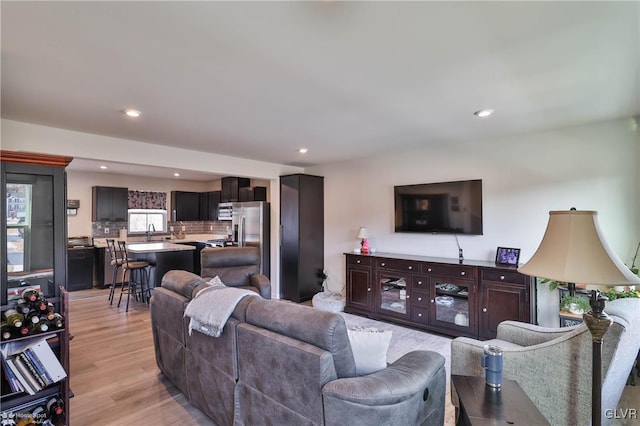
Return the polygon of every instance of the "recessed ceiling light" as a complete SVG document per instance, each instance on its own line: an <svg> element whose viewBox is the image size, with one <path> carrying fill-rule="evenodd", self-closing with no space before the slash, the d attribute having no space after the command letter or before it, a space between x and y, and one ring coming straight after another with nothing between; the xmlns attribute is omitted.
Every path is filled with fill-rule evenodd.
<svg viewBox="0 0 640 426"><path fill-rule="evenodd" d="M109 168L105 165L101 165L100 168L101 169L107 169Z"/></svg>
<svg viewBox="0 0 640 426"><path fill-rule="evenodd" d="M129 117L133 118L137 118L140 117L141 113L140 111L133 109L127 109L126 111L125 109L125 114Z"/></svg>
<svg viewBox="0 0 640 426"><path fill-rule="evenodd" d="M494 110L492 109L480 109L482 110L475 111L474 114L475 115L482 118L487 117L493 114Z"/></svg>
<svg viewBox="0 0 640 426"><path fill-rule="evenodd" d="M297 151L301 154L304 154L308 152L308 149L306 148L301 148Z"/></svg>
<svg viewBox="0 0 640 426"><path fill-rule="evenodd" d="M175 173L173 174L175 177L179 177L180 175L180 173Z"/></svg>

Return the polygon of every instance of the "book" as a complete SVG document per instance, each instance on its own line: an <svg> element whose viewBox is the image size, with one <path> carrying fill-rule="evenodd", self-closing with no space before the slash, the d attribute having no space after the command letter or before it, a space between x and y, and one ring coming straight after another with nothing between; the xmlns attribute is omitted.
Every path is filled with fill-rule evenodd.
<svg viewBox="0 0 640 426"><path fill-rule="evenodd" d="M27 368L32 377L35 379L41 389L47 386L46 382L42 378L30 359L26 356L25 352L21 352L20 354L16 355L16 359L17 357L23 365L24 364Z"/></svg>
<svg viewBox="0 0 640 426"><path fill-rule="evenodd" d="M67 377L67 374L59 360L45 339L43 339L27 348L31 349L32 353L39 361L51 379L53 384Z"/></svg>
<svg viewBox="0 0 640 426"><path fill-rule="evenodd" d="M21 386L24 391L31 395L35 395L36 391L22 374L14 362L14 359L10 358L6 358L6 362L9 367L13 372L19 381Z"/></svg>
<svg viewBox="0 0 640 426"><path fill-rule="evenodd" d="M48 385L53 384L53 380L38 358L33 352L32 348L27 348L23 353L27 356L34 366L45 383Z"/></svg>
<svg viewBox="0 0 640 426"><path fill-rule="evenodd" d="M23 390L21 385L17 378L13 372L9 367L6 362L4 355L1 358L2 366L6 379L12 392L22 392Z"/></svg>

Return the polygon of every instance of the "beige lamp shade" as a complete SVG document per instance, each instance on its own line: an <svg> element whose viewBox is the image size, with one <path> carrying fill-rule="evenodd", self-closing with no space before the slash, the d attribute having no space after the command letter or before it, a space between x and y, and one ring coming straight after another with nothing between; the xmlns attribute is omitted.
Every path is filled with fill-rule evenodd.
<svg viewBox="0 0 640 426"><path fill-rule="evenodd" d="M360 227L358 234L356 238L359 239L367 239L368 237L368 233L367 228L363 227Z"/></svg>
<svg viewBox="0 0 640 426"><path fill-rule="evenodd" d="M549 221L541 243L537 250L528 262L517 270L524 274L559 281L586 284L615 285L640 284L640 278L631 272L628 268L610 248L603 237L597 222L597 211L584 211L570 210L568 211L549 211Z"/></svg>

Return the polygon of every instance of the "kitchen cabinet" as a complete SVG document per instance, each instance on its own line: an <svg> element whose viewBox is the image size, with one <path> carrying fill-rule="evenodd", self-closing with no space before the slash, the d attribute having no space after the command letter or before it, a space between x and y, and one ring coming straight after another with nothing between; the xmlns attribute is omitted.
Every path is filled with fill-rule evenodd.
<svg viewBox="0 0 640 426"><path fill-rule="evenodd" d="M51 384L31 395L25 392L12 392L4 374L0 378L2 382L0 402L3 420L10 413L23 413L31 411L52 397L61 397L68 417L70 392L69 385L69 327L67 282L66 175L65 168L72 158L46 155L0 151L1 164L0 173L2 177L0 219L2 224L0 235L0 282L1 312L15 307L24 285L38 287L42 296L54 305L54 311L64 317L64 327L36 334L31 334L2 341L3 350L10 342L31 343L44 337L67 374L66 378ZM23 204L24 209L14 209ZM17 200L11 206L9 200Z"/></svg>
<svg viewBox="0 0 640 426"><path fill-rule="evenodd" d="M221 202L235 202L240 201L240 196L239 192L240 188L250 187L250 178L230 177L223 177L221 180Z"/></svg>
<svg viewBox="0 0 640 426"><path fill-rule="evenodd" d="M128 219L128 188L94 186L92 189L92 220L95 222L126 222Z"/></svg>
<svg viewBox="0 0 640 426"><path fill-rule="evenodd" d="M171 194L172 216L172 221L200 221L200 193L196 192L176 191L172 191Z"/></svg>
<svg viewBox="0 0 640 426"><path fill-rule="evenodd" d="M267 194L266 187L244 187L239 189L239 202L262 201L267 201Z"/></svg>
<svg viewBox="0 0 640 426"><path fill-rule="evenodd" d="M281 258L281 280L280 287L281 297L298 303L309 300L322 289L322 281L321 274L324 269L324 202L323 177L301 174L280 176L280 212L281 244L280 248Z"/></svg>
<svg viewBox="0 0 640 426"><path fill-rule="evenodd" d="M199 208L200 209L199 216L200 220L205 221L218 221L218 205L221 201L221 191L210 191L208 192L200 193Z"/></svg>
<svg viewBox="0 0 640 426"><path fill-rule="evenodd" d="M498 323L505 320L512 320L535 323L535 287L533 278L518 273L515 266L497 266L493 262L477 261L464 261L461 265L458 259L452 259L384 253L378 253L367 255L346 253L346 311L454 336L465 336L484 339L494 339Z"/></svg>

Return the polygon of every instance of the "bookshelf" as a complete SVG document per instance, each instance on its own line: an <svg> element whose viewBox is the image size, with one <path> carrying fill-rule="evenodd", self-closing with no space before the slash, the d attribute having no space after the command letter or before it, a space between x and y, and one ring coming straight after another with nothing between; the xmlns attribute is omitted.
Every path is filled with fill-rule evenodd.
<svg viewBox="0 0 640 426"><path fill-rule="evenodd" d="M20 345L30 346L44 339L67 376L58 381L47 382L32 394L22 391L16 391L10 386L3 365L1 374L0 417L19 420L22 414L30 413L54 397L60 397L67 421L57 419L55 425L68 424L70 391L69 386L69 325L68 306L69 296L66 290L67 262L66 174L65 168L72 159L67 157L0 151L2 183L0 187L2 206L0 210L0 248L0 308L2 312L17 307L20 288L35 287L46 301L53 304L55 312L61 314L64 322L63 328L52 328L43 332L30 332L25 336L14 335L0 344L3 350ZM19 200L20 208L16 208L16 202L9 206L7 200Z"/></svg>

